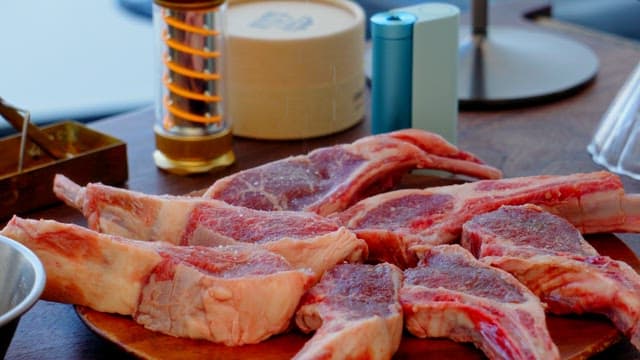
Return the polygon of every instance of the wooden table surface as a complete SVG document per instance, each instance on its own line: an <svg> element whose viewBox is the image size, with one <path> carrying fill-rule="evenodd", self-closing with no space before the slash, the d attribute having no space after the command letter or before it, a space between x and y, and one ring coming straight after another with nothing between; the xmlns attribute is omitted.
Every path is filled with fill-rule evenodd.
<svg viewBox="0 0 640 360"><path fill-rule="evenodd" d="M640 58L640 44L546 19L533 22L522 17L525 12L542 7L546 3L537 1L521 1L513 3L508 2L492 9L491 20L493 24L517 24L523 28L535 27L580 41L594 50L600 61L599 73L595 81L579 93L557 101L529 107L483 111L461 111L459 121L459 146L478 155L489 163L502 169L506 177L546 174L563 174L594 171L600 169L591 159L586 147L604 112ZM200 176L183 177L170 174L156 169L151 155L154 149L152 126L154 121L151 108L95 122L90 126L124 140L128 145L129 180L125 187L150 194L181 194L206 187L219 177L289 155L305 153L317 147L351 141L368 134L370 129L367 119L352 129L336 135L312 140L280 142L259 141L236 138L233 143L238 162L223 170ZM127 356L122 351L98 337L84 326L70 305L39 301L22 319L6 359L102 359ZM23 215L34 218L45 218L84 224L82 217L70 208L61 205ZM596 357L611 359L640 359L640 353L624 340ZM640 254L640 237L633 235L622 236L636 254ZM640 193L640 182L623 176L626 191Z"/></svg>

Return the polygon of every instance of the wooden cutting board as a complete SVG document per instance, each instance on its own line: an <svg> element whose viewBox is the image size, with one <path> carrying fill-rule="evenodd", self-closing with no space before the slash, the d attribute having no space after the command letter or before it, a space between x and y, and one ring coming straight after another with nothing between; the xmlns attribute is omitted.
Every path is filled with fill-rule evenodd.
<svg viewBox="0 0 640 360"><path fill-rule="evenodd" d="M98 312L85 307L77 306L76 310L82 321L94 332L127 351L139 357L147 359L224 359L228 360L241 359L259 359L263 360L291 358L302 346L309 337L294 331L274 337L259 344L236 347L228 347L204 341L177 338L148 330L127 317ZM605 349L621 339L621 335L606 318L595 316L580 316L568 317L548 316L548 325L552 338L559 348L562 359L584 359ZM393 359L447 358L452 359L483 359L484 355L471 345L457 343L444 339L419 339L405 333L400 348ZM587 237L588 241L602 254L626 262L636 270L640 271L640 261L630 249L616 236L609 234Z"/></svg>

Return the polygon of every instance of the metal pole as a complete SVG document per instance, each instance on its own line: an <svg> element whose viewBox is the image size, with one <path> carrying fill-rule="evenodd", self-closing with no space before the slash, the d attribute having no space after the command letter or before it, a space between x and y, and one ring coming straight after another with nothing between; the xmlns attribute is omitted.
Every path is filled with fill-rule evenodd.
<svg viewBox="0 0 640 360"><path fill-rule="evenodd" d="M488 10L487 0L472 0L472 12L471 16L473 37L487 37L488 19Z"/></svg>

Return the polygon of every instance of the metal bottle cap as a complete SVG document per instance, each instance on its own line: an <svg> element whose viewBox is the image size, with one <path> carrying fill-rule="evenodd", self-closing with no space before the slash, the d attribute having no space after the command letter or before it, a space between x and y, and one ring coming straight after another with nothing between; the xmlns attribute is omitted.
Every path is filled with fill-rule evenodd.
<svg viewBox="0 0 640 360"><path fill-rule="evenodd" d="M380 38L389 40L398 39L403 39L412 37L413 29L413 24L417 21L417 17L411 13L403 12L386 12L373 15L370 20L371 22L371 33L373 38Z"/></svg>
<svg viewBox="0 0 640 360"><path fill-rule="evenodd" d="M160 6L176 10L191 10L208 9L219 6L225 2L225 0L161 0L154 0L154 3Z"/></svg>

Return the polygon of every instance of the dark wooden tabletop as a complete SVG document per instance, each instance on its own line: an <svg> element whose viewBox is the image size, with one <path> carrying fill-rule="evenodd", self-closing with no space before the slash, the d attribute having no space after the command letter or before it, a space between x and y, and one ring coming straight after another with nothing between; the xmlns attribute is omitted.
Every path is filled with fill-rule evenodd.
<svg viewBox="0 0 640 360"><path fill-rule="evenodd" d="M522 14L544 6L545 2L533 1L505 2L491 11L491 23L517 24L523 28L535 27L577 40L591 48L597 55L600 62L599 72L595 81L577 94L548 103L502 110L461 111L459 121L459 146L478 155L487 162L502 169L506 177L540 174L563 174L594 171L600 169L591 159L586 148L599 121L616 94L640 59L640 44L546 19L534 21L524 19ZM152 194L182 194L207 187L219 177L289 155L306 153L316 147L347 142L368 134L370 129L367 119L352 129L333 136L301 141L259 141L236 138L233 143L238 162L228 168L204 175L185 177L169 174L156 168L151 155L154 149L152 126L154 122L152 109L143 109L137 112L97 121L90 126L119 138L128 143L129 181L122 185L131 189ZM77 316L72 306L40 301L22 318L6 359L102 359L127 356L123 352L87 329ZM60 221L84 224L82 217L72 209L59 205L23 215L27 217L54 219ZM602 352L597 358L640 359L640 354L625 340ZM634 235L622 237L636 254L640 254L640 238ZM640 193L640 182L623 176L626 191Z"/></svg>

